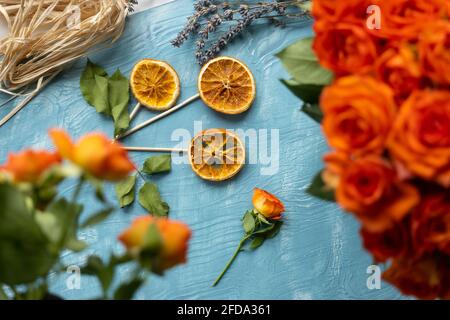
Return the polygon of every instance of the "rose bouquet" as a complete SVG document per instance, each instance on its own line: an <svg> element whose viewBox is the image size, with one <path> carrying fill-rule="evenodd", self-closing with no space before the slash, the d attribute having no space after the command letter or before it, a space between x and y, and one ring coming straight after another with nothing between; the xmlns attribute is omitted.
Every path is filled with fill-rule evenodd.
<svg viewBox="0 0 450 320"><path fill-rule="evenodd" d="M106 261L96 255L90 255L77 266L65 266L61 255L67 252L79 252L88 248L88 243L79 238L80 231L103 221L116 209L107 200L103 191L103 183L121 181L129 178L129 174L136 170L134 165L121 145L112 141L102 134L91 133L74 142L65 131L54 129L49 132L57 151L37 150L30 149L17 153L11 153L0 169L0 299L45 299L56 298L48 290L48 275L64 272L96 277L102 290L101 299L131 299L136 291L142 286L149 272L161 274L166 270L186 261L187 246L191 231L185 224L167 219L148 215L136 218L132 225L118 237L125 247L125 252L119 255L112 253ZM98 212L85 213L84 207L79 200L80 191L85 185L90 185L102 207ZM117 267L127 264L132 270L131 277L122 282L113 290L112 286ZM69 180L77 180L72 196L68 198L60 194L60 184Z"/></svg>
<svg viewBox="0 0 450 320"><path fill-rule="evenodd" d="M344 209L354 215L362 224L361 235L365 247L377 262L389 262L382 277L406 294L428 299L450 298L450 49L450 0L351 0L345 1L313 0L313 9L315 38L298 41L278 54L293 78L284 82L291 91L303 100L303 111L322 124L324 135L332 151L324 156L325 169L317 175L308 192L323 199L335 201Z"/></svg>

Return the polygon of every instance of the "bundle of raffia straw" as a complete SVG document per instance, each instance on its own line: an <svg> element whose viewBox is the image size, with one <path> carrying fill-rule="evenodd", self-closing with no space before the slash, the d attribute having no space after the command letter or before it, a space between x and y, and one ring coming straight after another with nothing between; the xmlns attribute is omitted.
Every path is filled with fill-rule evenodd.
<svg viewBox="0 0 450 320"><path fill-rule="evenodd" d="M25 89L29 92L39 90L42 86L44 79L52 78L71 62L89 53L102 47L109 42L113 42L119 38L125 26L125 19L129 11L130 0L0 0L0 12L7 21L9 32L7 36L0 40L0 82L3 92L14 94Z"/></svg>

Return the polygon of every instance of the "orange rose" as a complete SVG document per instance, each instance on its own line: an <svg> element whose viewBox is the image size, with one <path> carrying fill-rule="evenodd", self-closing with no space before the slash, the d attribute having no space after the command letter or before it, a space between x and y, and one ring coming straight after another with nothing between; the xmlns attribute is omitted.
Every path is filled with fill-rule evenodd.
<svg viewBox="0 0 450 320"><path fill-rule="evenodd" d="M119 236L119 240L124 244L127 249L132 250L138 250L142 249L147 231L151 224L156 224L158 230L162 241L161 247L158 253L159 254L158 261L158 270L165 270L179 264L185 263L188 246L188 242L191 236L191 231L189 227L183 223L163 218L155 218L148 215L136 218L132 223L130 227Z"/></svg>
<svg viewBox="0 0 450 320"><path fill-rule="evenodd" d="M450 91L433 91L419 91L412 94L403 104L398 115L388 142L388 147L391 155L411 173L425 179L435 181L446 187L450 186Z"/></svg>
<svg viewBox="0 0 450 320"><path fill-rule="evenodd" d="M373 256L376 261L383 263L392 258L396 258L404 256L409 253L410 249L409 223L405 222L395 223L391 228L384 231L378 232L371 232L364 228L360 231L364 246Z"/></svg>
<svg viewBox="0 0 450 320"><path fill-rule="evenodd" d="M364 25L342 22L331 23L324 20L319 20L314 25L314 30L316 34L314 39L313 48L322 66L333 71L339 75L350 74L364 74L369 72L373 69L373 65L378 53L378 45L374 38L368 32Z"/></svg>
<svg viewBox="0 0 450 320"><path fill-rule="evenodd" d="M450 22L447 20L441 20L431 24L420 34L418 46L421 64L423 72L432 80L438 84L446 85L450 85Z"/></svg>
<svg viewBox="0 0 450 320"><path fill-rule="evenodd" d="M89 134L81 138L77 143L73 143L67 133L62 130L56 129L50 130L50 135L61 156L69 160L80 167L87 172L97 178L107 180L115 181L120 180L128 176L134 169L134 165L129 159L126 151L122 148L120 144L111 141L105 135L98 133Z"/></svg>
<svg viewBox="0 0 450 320"><path fill-rule="evenodd" d="M410 95L413 91L422 87L422 74L418 60L412 49L409 45L399 45L386 50L376 62L375 67L375 71L377 78L391 87L398 101L402 101Z"/></svg>
<svg viewBox="0 0 450 320"><path fill-rule="evenodd" d="M413 295L421 299L435 299L445 295L449 291L448 284L445 280L445 275L450 267L448 262L448 257L434 256L429 256L419 259L395 259L389 269L384 272L383 279L400 289L401 292L406 295ZM443 261L445 258L447 261Z"/></svg>
<svg viewBox="0 0 450 320"><path fill-rule="evenodd" d="M447 254L450 255L450 190L446 190L436 191L424 197L419 205L414 212L412 218L412 230L415 250L417 254L422 254L426 252L433 252L438 250Z"/></svg>
<svg viewBox="0 0 450 320"><path fill-rule="evenodd" d="M256 188L255 187L254 194L252 200L253 205L256 210L265 217L273 220L277 220L281 219L281 215L285 209L283 204L278 198L266 191Z"/></svg>
<svg viewBox="0 0 450 320"><path fill-rule="evenodd" d="M382 159L376 158L361 158L351 163L344 172L340 180L336 193L337 202L345 209L355 214L361 221L365 229L370 232L382 232L392 227L406 216L414 207L419 201L419 193L414 187L397 179L395 171L385 163Z"/></svg>
<svg viewBox="0 0 450 320"><path fill-rule="evenodd" d="M384 38L393 39L417 39L420 32L425 26L436 20L447 17L447 12L446 8L447 4L447 0L388 0L386 1L378 1L381 11L381 28L378 30L372 30L373 34Z"/></svg>
<svg viewBox="0 0 450 320"><path fill-rule="evenodd" d="M351 76L347 76L339 79L329 87L325 88L321 96L320 104L324 114L323 125L323 129L329 144L334 148L339 151L358 156L369 153L382 153L395 116L396 108L394 103L393 92L389 87L369 77Z"/></svg>
<svg viewBox="0 0 450 320"><path fill-rule="evenodd" d="M37 182L42 175L49 169L55 165L60 163L61 159L58 154L46 151L36 151L30 149L16 154L12 153L8 155L8 160L4 165L0 167L0 171L4 171L12 177L15 182L28 182L32 183Z"/></svg>
<svg viewBox="0 0 450 320"><path fill-rule="evenodd" d="M351 160L347 153L340 152L331 152L326 154L323 159L325 163L325 168L322 173L322 179L327 187L331 188L332 190L336 189L339 183L340 177L347 166Z"/></svg>
<svg viewBox="0 0 450 320"><path fill-rule="evenodd" d="M348 0L344 1L328 0L314 0L312 3L312 14L316 20L324 19L330 22L347 21L359 22L360 23L365 22L367 18L367 9L374 1L358 0Z"/></svg>

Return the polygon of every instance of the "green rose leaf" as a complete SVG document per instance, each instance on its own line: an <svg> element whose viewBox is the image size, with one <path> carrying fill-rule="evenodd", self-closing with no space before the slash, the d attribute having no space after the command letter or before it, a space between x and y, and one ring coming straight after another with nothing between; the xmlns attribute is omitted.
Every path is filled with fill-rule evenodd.
<svg viewBox="0 0 450 320"><path fill-rule="evenodd" d="M329 71L321 67L315 54L312 48L313 38L307 38L298 41L284 49L276 55L281 61L286 69L297 82L303 84L326 85L330 84L333 78L333 74Z"/></svg>
<svg viewBox="0 0 450 320"><path fill-rule="evenodd" d="M130 97L129 88L129 82L127 78L118 70L108 79L108 88L109 92L108 94L110 107L112 116L114 120L115 135L119 134L129 127L130 121L130 116L128 110L128 105Z"/></svg>
<svg viewBox="0 0 450 320"><path fill-rule="evenodd" d="M104 294L105 296L108 290L111 285L115 273L114 264L111 263L107 264L104 263L101 258L95 255L92 255L88 257L86 265L81 269L82 274L90 275L92 276L96 276L102 288Z"/></svg>
<svg viewBox="0 0 450 320"><path fill-rule="evenodd" d="M161 155L149 157L144 163L142 171L147 174L151 174L167 172L171 171L171 157L170 153L165 155Z"/></svg>
<svg viewBox="0 0 450 320"><path fill-rule="evenodd" d="M95 107L97 112L112 117L114 122L115 135L119 134L129 127L130 117L128 111L128 105L130 97L129 88L129 81L118 69L110 78L104 69L88 60L86 66L81 75L80 80L80 88L84 98L91 106Z"/></svg>
<svg viewBox="0 0 450 320"><path fill-rule="evenodd" d="M42 230L27 207L25 198L21 192L11 185L2 183L0 186L0 258L0 282L9 285L14 285L34 282L37 278L47 274L55 262L57 257L57 252L51 249L51 243Z"/></svg>
<svg viewBox="0 0 450 320"><path fill-rule="evenodd" d="M95 107L96 111L107 115L111 115L111 109L109 104L108 89L108 75L104 69L88 60L85 68L81 75L80 82L80 88L84 98L91 106Z"/></svg>
<svg viewBox="0 0 450 320"><path fill-rule="evenodd" d="M81 228L84 228L98 224L102 222L108 218L114 211L114 208L106 208L95 213L86 220L81 226Z"/></svg>
<svg viewBox="0 0 450 320"><path fill-rule="evenodd" d="M156 184L152 183L145 183L139 191L138 199L140 204L151 214L158 216L167 216L169 212L169 207L167 203L162 200Z"/></svg>
<svg viewBox="0 0 450 320"><path fill-rule="evenodd" d="M83 207L80 205L68 202L66 199L61 199L51 203L45 212L36 214L36 219L44 232L58 250L65 248L70 249L74 249L74 251L78 251L84 249L84 244L77 239L77 233L79 225L79 217L82 211Z"/></svg>
<svg viewBox="0 0 450 320"><path fill-rule="evenodd" d="M136 177L137 176L133 175L126 178L115 185L115 189L117 200L118 198L119 205L121 208L125 207L129 205L134 202L135 197L135 193Z"/></svg>
<svg viewBox="0 0 450 320"><path fill-rule="evenodd" d="M139 276L127 282L121 284L117 289L114 294L114 300L131 300L140 287L144 284L145 281L146 280Z"/></svg>
<svg viewBox="0 0 450 320"><path fill-rule="evenodd" d="M256 236L252 241L250 245L250 249L254 250L261 246L264 242L265 241L265 237L261 236Z"/></svg>
<svg viewBox="0 0 450 320"><path fill-rule="evenodd" d="M303 112L316 122L321 123L323 119L323 113L319 105L317 104L311 104L307 103L302 106L301 111Z"/></svg>
<svg viewBox="0 0 450 320"><path fill-rule="evenodd" d="M324 171L320 171L314 178L313 181L310 186L306 191L308 194L326 201L330 201L334 202L335 200L335 196L334 191L328 188L325 184L322 178L322 172Z"/></svg>
<svg viewBox="0 0 450 320"><path fill-rule="evenodd" d="M255 221L255 217L253 216L252 211L247 211L244 216L242 220L242 224L245 232L247 234L251 234L254 230L256 225Z"/></svg>
<svg viewBox="0 0 450 320"><path fill-rule="evenodd" d="M323 85L308 84L304 84L300 83L295 80L291 79L292 80L281 80L284 85L295 95L299 98L305 103L314 104L318 104L321 93L324 87Z"/></svg>

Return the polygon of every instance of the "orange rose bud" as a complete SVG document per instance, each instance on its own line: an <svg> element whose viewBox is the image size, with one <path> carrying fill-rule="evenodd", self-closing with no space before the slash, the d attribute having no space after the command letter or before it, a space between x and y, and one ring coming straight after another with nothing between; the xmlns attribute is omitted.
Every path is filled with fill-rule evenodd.
<svg viewBox="0 0 450 320"><path fill-rule="evenodd" d="M336 193L337 202L346 210L355 214L362 223L364 228L370 232L381 232L393 227L394 224L400 222L405 216L409 214L419 201L419 194L415 187L405 182L400 181L396 176L396 172L380 158L372 157L366 157L354 161L347 167L340 180Z"/></svg>
<svg viewBox="0 0 450 320"><path fill-rule="evenodd" d="M412 174L427 180L433 181L438 183L445 187L450 187L450 91L429 91L416 91L404 102L397 117L387 144L389 150L394 159L403 165Z"/></svg>
<svg viewBox="0 0 450 320"><path fill-rule="evenodd" d="M134 169L134 165L129 159L127 153L118 142L113 142L104 135L99 133L93 133L86 135L74 143L65 131L57 129L51 129L50 135L60 155L74 163L93 176L100 179L114 181L120 180L128 176Z"/></svg>
<svg viewBox="0 0 450 320"><path fill-rule="evenodd" d="M60 163L61 159L58 154L42 150L33 150L29 149L19 153L12 153L8 155L8 160L0 169L0 171L4 171L11 176L14 182L28 182L32 183L37 182L43 173L55 165Z"/></svg>
<svg viewBox="0 0 450 320"><path fill-rule="evenodd" d="M357 156L374 153L381 154L385 148L385 144L395 117L396 109L392 90L388 86L369 77L353 76L349 76L338 79L330 86L325 88L321 96L321 107L324 114L323 125L323 129L328 142L332 147L338 151Z"/></svg>
<svg viewBox="0 0 450 320"><path fill-rule="evenodd" d="M162 239L162 245L159 252L159 263L158 267L163 270L170 268L178 264L185 263L188 247L188 242L191 236L191 231L189 227L183 223L163 218L156 218L148 215L136 218L132 223L130 227L119 236L119 240L130 250L140 250L144 244L145 235L150 225L155 223Z"/></svg>
<svg viewBox="0 0 450 320"><path fill-rule="evenodd" d="M257 188L255 188L254 193L252 200L253 205L256 210L265 217L273 220L277 220L281 219L281 215L285 210L283 203L276 197L268 192Z"/></svg>

